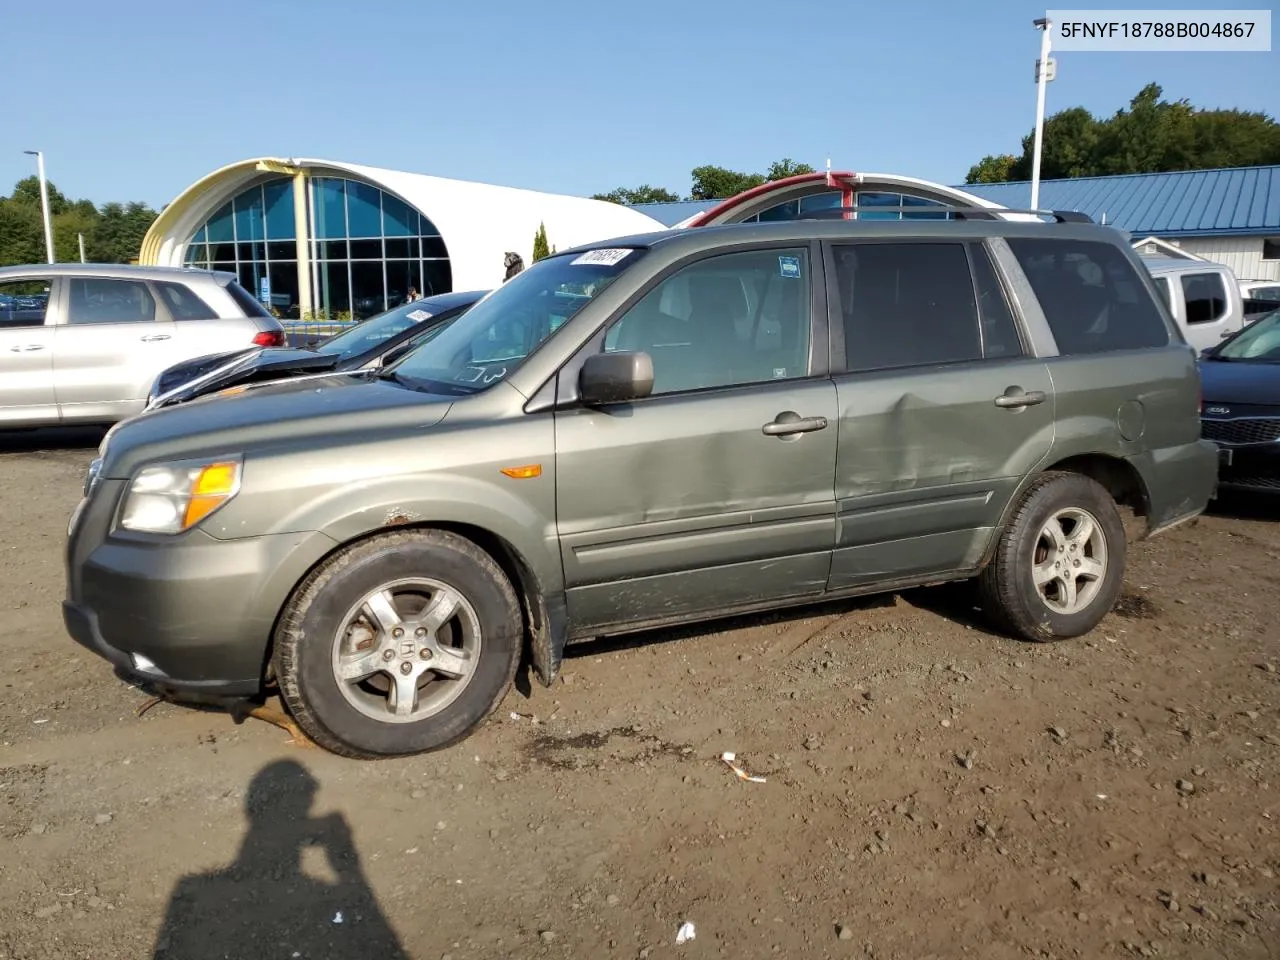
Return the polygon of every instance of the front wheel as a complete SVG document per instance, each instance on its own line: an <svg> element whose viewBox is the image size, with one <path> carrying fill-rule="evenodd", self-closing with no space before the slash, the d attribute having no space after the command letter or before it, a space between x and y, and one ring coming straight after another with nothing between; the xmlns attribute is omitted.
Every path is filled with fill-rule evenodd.
<svg viewBox="0 0 1280 960"><path fill-rule="evenodd" d="M1014 634L1033 641L1051 641L1079 636L1092 630L1112 608L1122 587L1127 540L1114 500L1100 484L1088 477L1072 473L1047 473L1034 481L1021 500L998 542L994 558L978 579L984 609Z"/></svg>
<svg viewBox="0 0 1280 960"><path fill-rule="evenodd" d="M509 581L491 557L470 541L449 532L429 530L382 534L343 550L322 565L300 586L286 608L277 629L274 658L282 697L302 730L320 745L342 755L367 759L413 754L441 748L463 738L498 705L511 684L518 662L523 629L518 602Z"/></svg>

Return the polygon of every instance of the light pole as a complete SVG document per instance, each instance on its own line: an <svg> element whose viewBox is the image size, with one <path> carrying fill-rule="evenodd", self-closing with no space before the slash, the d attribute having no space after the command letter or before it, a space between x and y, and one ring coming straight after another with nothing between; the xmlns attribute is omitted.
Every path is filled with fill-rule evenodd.
<svg viewBox="0 0 1280 960"><path fill-rule="evenodd" d="M1033 23L1042 33L1039 59L1037 63L1037 99L1030 208L1034 210L1039 210L1039 194L1045 103L1046 85L1050 77L1051 22L1047 17L1035 19Z"/></svg>
<svg viewBox="0 0 1280 960"><path fill-rule="evenodd" d="M47 258L48 263L54 263L55 259L52 227L48 196L47 180L45 175L44 160L42 151L34 150L25 150L24 154L36 156L37 162L37 167L40 190Z"/></svg>

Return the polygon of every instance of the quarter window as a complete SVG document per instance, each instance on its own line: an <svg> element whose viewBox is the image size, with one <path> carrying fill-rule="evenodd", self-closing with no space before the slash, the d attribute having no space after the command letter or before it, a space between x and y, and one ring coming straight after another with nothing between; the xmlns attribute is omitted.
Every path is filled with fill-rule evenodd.
<svg viewBox="0 0 1280 960"><path fill-rule="evenodd" d="M1007 241L1027 278L1063 355L1084 354L1158 347L1169 344L1169 330L1156 305L1129 259L1115 246L1107 242L1038 238L1011 238Z"/></svg>
<svg viewBox="0 0 1280 960"><path fill-rule="evenodd" d="M972 245L970 249L974 275L974 282L977 293L982 333L983 356L987 358L1017 357L1024 353L1014 317L986 249L980 245Z"/></svg>
<svg viewBox="0 0 1280 960"><path fill-rule="evenodd" d="M606 334L605 351L647 351L654 363L654 395L803 377L809 373L810 283L806 248L761 250L723 255L701 260L668 277L636 303Z"/></svg>
<svg viewBox="0 0 1280 960"><path fill-rule="evenodd" d="M178 321L215 319L217 315L205 302L186 285L174 282L156 282L155 286L173 318Z"/></svg>
<svg viewBox="0 0 1280 960"><path fill-rule="evenodd" d="M958 243L866 243L833 248L843 319L847 371L861 371L981 360L983 353L974 287L964 246Z"/></svg>
<svg viewBox="0 0 1280 960"><path fill-rule="evenodd" d="M42 326L45 320L51 286L47 280L14 280L0 283L0 329Z"/></svg>
<svg viewBox="0 0 1280 960"><path fill-rule="evenodd" d="M138 281L108 278L72 278L69 282L69 301L68 322L72 324L101 324L150 322L155 319L155 302L145 283Z"/></svg>
<svg viewBox="0 0 1280 960"><path fill-rule="evenodd" d="M1215 273L1202 273L1198 274L1185 274L1180 278L1186 305L1186 319L1188 324L1212 323L1225 317L1227 305L1225 285L1221 274Z"/></svg>

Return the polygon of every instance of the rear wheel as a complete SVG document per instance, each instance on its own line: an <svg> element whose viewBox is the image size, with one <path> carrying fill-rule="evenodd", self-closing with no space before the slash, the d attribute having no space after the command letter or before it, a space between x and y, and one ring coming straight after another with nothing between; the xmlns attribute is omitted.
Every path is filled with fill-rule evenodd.
<svg viewBox="0 0 1280 960"><path fill-rule="evenodd" d="M1016 635L1035 641L1050 641L1079 636L1092 630L1111 609L1122 587L1127 544L1123 525L1113 499L1102 486L1087 476L1071 473L1048 473L1038 478L1025 493L997 545L996 555L978 579L985 611Z"/></svg>
<svg viewBox="0 0 1280 960"><path fill-rule="evenodd" d="M323 747L350 757L372 758L414 754L444 747L464 737L498 705L513 680L518 660L523 626L516 597L509 581L491 557L465 538L442 531L414 531L380 535L346 549L322 565L296 592L284 612L276 634L275 661L282 696L302 730Z"/></svg>

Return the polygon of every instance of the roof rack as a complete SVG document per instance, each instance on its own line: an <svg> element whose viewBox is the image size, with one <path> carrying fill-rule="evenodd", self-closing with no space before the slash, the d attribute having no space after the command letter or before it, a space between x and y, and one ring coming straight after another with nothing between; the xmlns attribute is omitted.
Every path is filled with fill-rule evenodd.
<svg viewBox="0 0 1280 960"><path fill-rule="evenodd" d="M910 206L861 206L826 208L802 212L792 217L778 218L782 220L812 220L845 219L847 215L862 213L892 213L915 214L901 219L920 220L942 219L940 215L948 215L955 219L973 219L977 214L979 219L993 218L998 214L1018 214L1051 217L1058 223L1095 223L1087 214L1075 211L1017 209L997 207L956 207L930 204Z"/></svg>

